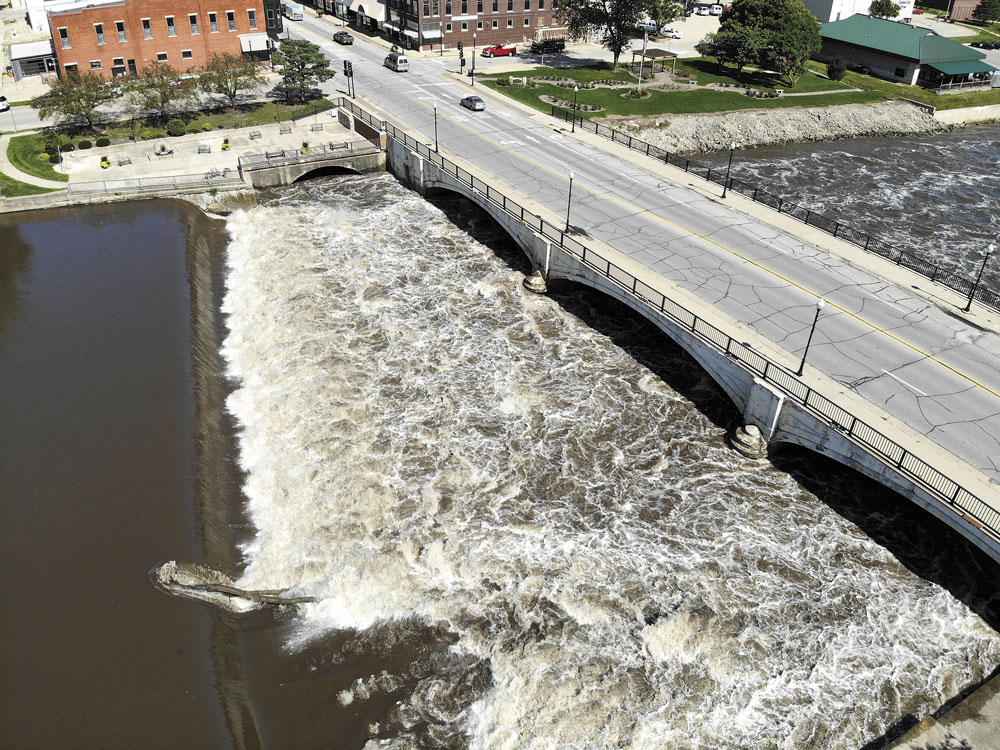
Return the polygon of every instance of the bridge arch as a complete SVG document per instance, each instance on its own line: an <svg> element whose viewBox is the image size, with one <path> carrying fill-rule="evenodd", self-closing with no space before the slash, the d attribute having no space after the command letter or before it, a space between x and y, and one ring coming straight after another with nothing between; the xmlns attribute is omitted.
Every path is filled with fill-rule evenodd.
<svg viewBox="0 0 1000 750"><path fill-rule="evenodd" d="M293 184L316 178L331 176L350 175L361 174L358 170L348 166L332 165L325 165L304 172L293 180Z"/></svg>

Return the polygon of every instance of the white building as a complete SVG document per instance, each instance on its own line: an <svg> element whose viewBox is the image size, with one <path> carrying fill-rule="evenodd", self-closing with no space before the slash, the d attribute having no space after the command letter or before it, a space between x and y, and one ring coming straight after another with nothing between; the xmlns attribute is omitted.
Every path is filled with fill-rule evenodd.
<svg viewBox="0 0 1000 750"><path fill-rule="evenodd" d="M822 23L841 20L856 14L867 14L872 0L804 0L806 7ZM894 0L900 7L900 14L894 20L910 21L915 0Z"/></svg>
<svg viewBox="0 0 1000 750"><path fill-rule="evenodd" d="M24 0L24 7L26 8L29 25L33 31L39 32L48 31L49 27L44 6L43 0Z"/></svg>

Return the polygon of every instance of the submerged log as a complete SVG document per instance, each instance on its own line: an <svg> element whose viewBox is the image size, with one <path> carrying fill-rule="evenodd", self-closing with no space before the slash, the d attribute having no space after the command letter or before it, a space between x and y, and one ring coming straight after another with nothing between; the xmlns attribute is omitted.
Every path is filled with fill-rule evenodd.
<svg viewBox="0 0 1000 750"><path fill-rule="evenodd" d="M237 587L229 577L208 567L194 564L180 564L174 561L170 561L152 570L153 581L170 593L214 604L228 611L238 613L247 612L269 605L279 606L298 605L315 601L315 597L298 597L284 596L284 590L248 590Z"/></svg>

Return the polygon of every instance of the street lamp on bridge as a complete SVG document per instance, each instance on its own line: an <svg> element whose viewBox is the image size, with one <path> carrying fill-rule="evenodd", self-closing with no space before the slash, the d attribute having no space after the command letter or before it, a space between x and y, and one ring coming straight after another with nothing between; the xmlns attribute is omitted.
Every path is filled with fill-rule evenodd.
<svg viewBox="0 0 1000 750"><path fill-rule="evenodd" d="M577 97L579 89L579 85L574 85L574 96L572 116L572 122L571 133L575 133L575 122L577 114Z"/></svg>
<svg viewBox="0 0 1000 750"><path fill-rule="evenodd" d="M723 188L722 199L726 198L730 178L730 174L734 151L737 146L736 142L731 142L730 147L726 176Z"/></svg>
<svg viewBox="0 0 1000 750"><path fill-rule="evenodd" d="M473 88L475 85L475 76L476 54L476 45L477 35L474 31L473 36L473 53L471 71L471 84Z"/></svg>
<svg viewBox="0 0 1000 750"><path fill-rule="evenodd" d="M567 205L565 232L568 233L570 228L570 214L572 195L572 188L575 175L573 171L569 171L569 187Z"/></svg>
<svg viewBox="0 0 1000 750"><path fill-rule="evenodd" d="M437 153L439 149L438 146L438 109L436 104L433 105L434 119L435 148L435 153Z"/></svg>
<svg viewBox="0 0 1000 750"><path fill-rule="evenodd" d="M996 250L996 244L989 244L984 260L980 268L977 278L970 291L967 304L963 311L966 312L970 312L972 303L981 280L985 268L990 256Z"/></svg>
<svg viewBox="0 0 1000 750"><path fill-rule="evenodd" d="M825 301L823 298L819 298L816 304L816 309L815 314L800 365L796 373L797 376L801 376L803 373L807 355L816 327L820 313L825 306Z"/></svg>

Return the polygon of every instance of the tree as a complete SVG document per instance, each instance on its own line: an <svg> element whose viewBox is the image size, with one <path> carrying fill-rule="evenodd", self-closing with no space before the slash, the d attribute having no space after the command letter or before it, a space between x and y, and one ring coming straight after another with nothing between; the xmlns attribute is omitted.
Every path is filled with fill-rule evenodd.
<svg viewBox="0 0 1000 750"><path fill-rule="evenodd" d="M683 6L672 0L646 0L645 7L645 11L648 17L656 23L661 29L663 25L671 23L681 17L684 10Z"/></svg>
<svg viewBox="0 0 1000 750"><path fill-rule="evenodd" d="M973 18L985 22L995 21L1000 20L1000 0L981 0L980 4L973 11Z"/></svg>
<svg viewBox="0 0 1000 750"><path fill-rule="evenodd" d="M735 66L738 76L747 65L757 63L761 57L762 47L762 36L757 30L738 23L731 23L717 33L709 34L696 46L696 50L702 55L714 57L722 64L731 64Z"/></svg>
<svg viewBox="0 0 1000 750"><path fill-rule="evenodd" d="M827 65L827 74L831 81L839 81L843 79L846 73L847 67L845 59L840 56L835 56Z"/></svg>
<svg viewBox="0 0 1000 750"><path fill-rule="evenodd" d="M48 93L33 100L31 106L39 110L39 115L44 118L56 116L61 124L75 125L84 124L93 131L99 106L116 98L114 87L98 74L88 72L82 75L78 73L69 73L53 82Z"/></svg>
<svg viewBox="0 0 1000 750"><path fill-rule="evenodd" d="M128 82L128 93L131 100L141 109L160 120L166 119L169 114L179 109L181 104L189 102L197 96L196 85L190 85L188 81L180 79L178 72L167 63L156 62L142 69L138 76Z"/></svg>
<svg viewBox="0 0 1000 750"><path fill-rule="evenodd" d="M617 69L619 59L622 53L631 46L632 37L635 32L645 5L645 0L555 0L555 13L566 25L572 37L581 37L596 31L602 45L613 54L613 69Z"/></svg>
<svg viewBox="0 0 1000 750"><path fill-rule="evenodd" d="M872 0L869 10L869 15L873 17L889 19L894 19L898 17L901 9L900 5L890 0Z"/></svg>
<svg viewBox="0 0 1000 750"><path fill-rule="evenodd" d="M761 49L759 65L781 73L793 87L804 70L806 61L821 48L821 39L817 20L806 8L802 0L734 0L732 11L720 26L720 32L737 24L752 30L757 39Z"/></svg>
<svg viewBox="0 0 1000 750"><path fill-rule="evenodd" d="M228 101L229 108L235 107L240 93L257 91L263 86L264 78L256 61L227 52L220 54L213 54L197 81L199 86L205 93L223 95Z"/></svg>
<svg viewBox="0 0 1000 750"><path fill-rule="evenodd" d="M334 76L335 72L330 67L330 61L316 44L303 40L285 40L272 55L272 62L280 71L282 78L278 88L280 94L290 101L304 101L310 98L312 87Z"/></svg>

